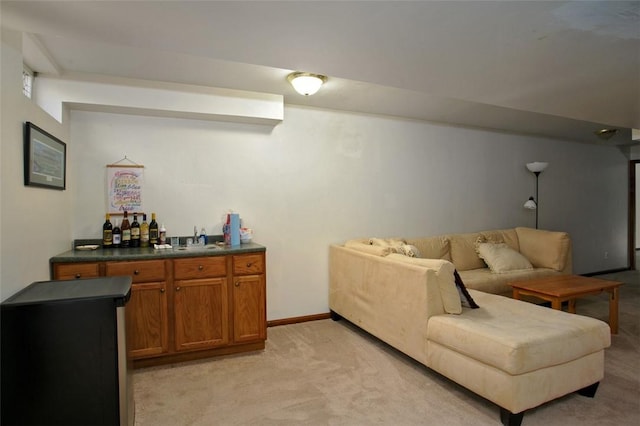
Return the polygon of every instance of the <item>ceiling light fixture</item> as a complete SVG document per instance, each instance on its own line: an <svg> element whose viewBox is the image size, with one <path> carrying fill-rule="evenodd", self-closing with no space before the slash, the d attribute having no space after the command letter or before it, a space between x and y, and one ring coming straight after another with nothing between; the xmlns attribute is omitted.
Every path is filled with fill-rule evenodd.
<svg viewBox="0 0 640 426"><path fill-rule="evenodd" d="M315 94L326 81L327 77L322 75L305 72L293 72L287 76L287 79L298 93L302 95L309 96Z"/></svg>
<svg viewBox="0 0 640 426"><path fill-rule="evenodd" d="M604 128L594 132L594 134L603 140L608 140L615 136L618 130L619 129L611 128Z"/></svg>

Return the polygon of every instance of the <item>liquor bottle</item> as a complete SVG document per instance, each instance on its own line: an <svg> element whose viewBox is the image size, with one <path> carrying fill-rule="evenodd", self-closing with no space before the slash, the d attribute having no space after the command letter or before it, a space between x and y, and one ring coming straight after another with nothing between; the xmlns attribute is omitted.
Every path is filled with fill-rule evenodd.
<svg viewBox="0 0 640 426"><path fill-rule="evenodd" d="M131 241L130 246L133 247L139 247L140 245L140 225L138 221L137 220L137 213L134 213L133 218L133 220L131 224Z"/></svg>
<svg viewBox="0 0 640 426"><path fill-rule="evenodd" d="M152 219L150 224L149 225L149 242L151 245L158 244L159 231L158 230L158 225L156 221L156 214L152 212Z"/></svg>
<svg viewBox="0 0 640 426"><path fill-rule="evenodd" d="M102 236L103 248L111 248L113 244L113 227L110 221L110 214L106 212L106 220L103 225L103 229Z"/></svg>
<svg viewBox="0 0 640 426"><path fill-rule="evenodd" d="M140 225L140 247L148 247L149 245L149 225L147 222L147 215L143 213L143 221Z"/></svg>
<svg viewBox="0 0 640 426"><path fill-rule="evenodd" d="M121 226L122 237L121 238L121 247L126 248L130 247L131 243L131 228L130 224L128 220L128 214L125 210Z"/></svg>
<svg viewBox="0 0 640 426"><path fill-rule="evenodd" d="M120 229L118 222L118 218L117 220L116 218L114 227L112 232L113 242L113 247L118 249L121 245L121 227Z"/></svg>

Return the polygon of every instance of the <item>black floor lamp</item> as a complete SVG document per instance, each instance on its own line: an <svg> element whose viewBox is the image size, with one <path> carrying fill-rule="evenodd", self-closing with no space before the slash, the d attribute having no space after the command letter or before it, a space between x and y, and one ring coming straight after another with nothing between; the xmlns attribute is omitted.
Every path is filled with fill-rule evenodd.
<svg viewBox="0 0 640 426"><path fill-rule="evenodd" d="M525 202L524 207L528 209L535 210L536 217L535 218L535 228L538 229L538 210L539 206L538 189L538 180L540 173L546 169L549 163L545 162L534 162L526 164L528 170L535 174L536 178L536 193L535 198L531 197Z"/></svg>

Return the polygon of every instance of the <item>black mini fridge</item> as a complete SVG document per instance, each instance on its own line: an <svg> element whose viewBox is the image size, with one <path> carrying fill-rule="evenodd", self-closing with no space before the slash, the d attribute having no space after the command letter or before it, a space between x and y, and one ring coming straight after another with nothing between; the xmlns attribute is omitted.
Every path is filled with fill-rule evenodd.
<svg viewBox="0 0 640 426"><path fill-rule="evenodd" d="M0 422L3 426L16 425L115 425L128 426L134 424L134 413L131 364L127 357L125 317L125 306L130 297L131 277L107 277L103 278L63 281L45 281L33 283L0 304L1 344L0 352L1 376L1 390Z"/></svg>

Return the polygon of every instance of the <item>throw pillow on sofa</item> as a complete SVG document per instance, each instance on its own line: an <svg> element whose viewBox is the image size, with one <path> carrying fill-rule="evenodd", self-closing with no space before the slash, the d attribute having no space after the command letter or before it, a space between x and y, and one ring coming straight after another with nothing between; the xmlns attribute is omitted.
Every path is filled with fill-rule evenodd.
<svg viewBox="0 0 640 426"><path fill-rule="evenodd" d="M477 251L480 258L483 259L493 273L505 273L517 270L529 270L534 268L527 258L504 243L493 244L491 243L479 243L477 246Z"/></svg>
<svg viewBox="0 0 640 426"><path fill-rule="evenodd" d="M389 249L391 253L397 253L402 254L406 256L413 257L421 257L419 250L413 245L407 244L405 240L398 238L389 238L385 239L379 238L370 238L369 243L374 246L384 247Z"/></svg>

